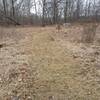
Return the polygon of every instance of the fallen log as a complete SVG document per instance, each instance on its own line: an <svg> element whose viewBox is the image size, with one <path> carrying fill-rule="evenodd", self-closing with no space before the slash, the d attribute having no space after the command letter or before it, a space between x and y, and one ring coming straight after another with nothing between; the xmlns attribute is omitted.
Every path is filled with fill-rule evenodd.
<svg viewBox="0 0 100 100"><path fill-rule="evenodd" d="M9 20L14 23L16 24L14 25L21 25L21 24L11 17L10 17L6 15L0 10L1 15L5 18Z"/></svg>

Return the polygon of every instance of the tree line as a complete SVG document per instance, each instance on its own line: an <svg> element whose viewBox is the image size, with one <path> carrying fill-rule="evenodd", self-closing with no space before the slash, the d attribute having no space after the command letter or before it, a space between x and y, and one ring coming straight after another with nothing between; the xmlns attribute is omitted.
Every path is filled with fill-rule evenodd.
<svg viewBox="0 0 100 100"><path fill-rule="evenodd" d="M100 19L100 0L0 0L0 24L5 24L3 23L10 24L14 24L21 25L19 24L26 25L28 24L33 25L42 25L44 26L50 24L57 24L70 22L77 21L85 21L94 20L99 21Z"/></svg>

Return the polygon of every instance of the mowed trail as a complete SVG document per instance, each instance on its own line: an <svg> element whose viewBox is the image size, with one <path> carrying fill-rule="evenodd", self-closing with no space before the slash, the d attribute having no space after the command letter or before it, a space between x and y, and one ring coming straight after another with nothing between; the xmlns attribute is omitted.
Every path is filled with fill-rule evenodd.
<svg viewBox="0 0 100 100"><path fill-rule="evenodd" d="M82 64L83 63L80 59L75 56L73 58L73 53L71 49L74 45L73 44L69 42L65 42L55 35L55 31L54 28L47 27L45 28L23 28L19 31L22 31L26 33L25 38L18 41L17 44L15 43L9 47L5 47L6 51L5 52L2 48L2 54L4 54L9 51L10 52L6 54L8 56L2 60L4 61L8 61L11 65L5 65L6 74L4 72L3 75L4 79L3 82L1 77L1 87L0 92L1 100L99 100L100 98L100 86L97 80L95 79L99 79L96 72L95 68L94 68L91 63L91 66ZM2 72L2 67L4 66L0 66L0 72ZM10 58L10 61L7 60Z"/></svg>
<svg viewBox="0 0 100 100"><path fill-rule="evenodd" d="M67 42L60 39L59 37L60 36L55 35L55 32L53 28L47 28L39 30L41 31L35 34L33 33L32 45L33 45L32 53L33 53L32 65L36 66L37 72L36 76L35 77L35 91L37 95L36 97L38 97L37 100L41 98L41 100L83 100L96 100L100 99L100 92L99 87L100 87L97 81L98 79L98 77L96 77L96 71L91 62L89 66L86 65L87 63L84 64L85 60L83 58L83 61L80 60L80 56L78 59L74 57L73 56L73 49L74 47L75 51L78 51L78 45L73 45L73 43ZM84 53L83 55L85 56ZM57 34L59 35L59 33Z"/></svg>

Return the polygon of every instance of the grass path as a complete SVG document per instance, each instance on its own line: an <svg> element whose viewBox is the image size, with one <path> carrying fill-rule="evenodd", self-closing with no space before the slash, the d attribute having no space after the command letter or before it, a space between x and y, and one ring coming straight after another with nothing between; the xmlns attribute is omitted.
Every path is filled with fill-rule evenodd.
<svg viewBox="0 0 100 100"><path fill-rule="evenodd" d="M98 85L94 78L89 78L92 76L85 76L85 73L87 74L89 72L84 72L87 71L83 69L80 60L77 60L73 58L71 50L70 50L65 46L64 46L61 44L62 42L57 41L58 39L54 37L56 39L52 39L52 37L51 33L48 32L41 29L41 33L38 33L34 34L33 32L33 38L32 43L33 47L32 51L33 55L32 60L33 65L36 66L37 70L37 73L35 79L35 86L34 86L36 94L37 94L39 98L37 100L40 98L41 98L41 100L80 100L99 100L99 91L95 89L98 87ZM91 71L94 70L91 65ZM81 71L84 70L84 71L82 74ZM85 79L88 78L90 79ZM93 75L93 72L92 73Z"/></svg>

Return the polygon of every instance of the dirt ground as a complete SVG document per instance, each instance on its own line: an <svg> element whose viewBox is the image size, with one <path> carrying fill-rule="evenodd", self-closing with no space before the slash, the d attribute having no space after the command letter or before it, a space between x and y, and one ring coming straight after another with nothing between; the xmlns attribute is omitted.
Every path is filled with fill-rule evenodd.
<svg viewBox="0 0 100 100"><path fill-rule="evenodd" d="M47 27L43 28L39 27L24 27L18 28L20 27L7 28L1 27L0 30L0 100L100 100L100 44L99 37L100 28L98 28L96 33L97 33L95 41L93 44L84 44L80 42L82 30L82 27L77 25L73 25L72 27L67 28L63 28L63 29L59 31L55 30L57 28L53 27Z"/></svg>

